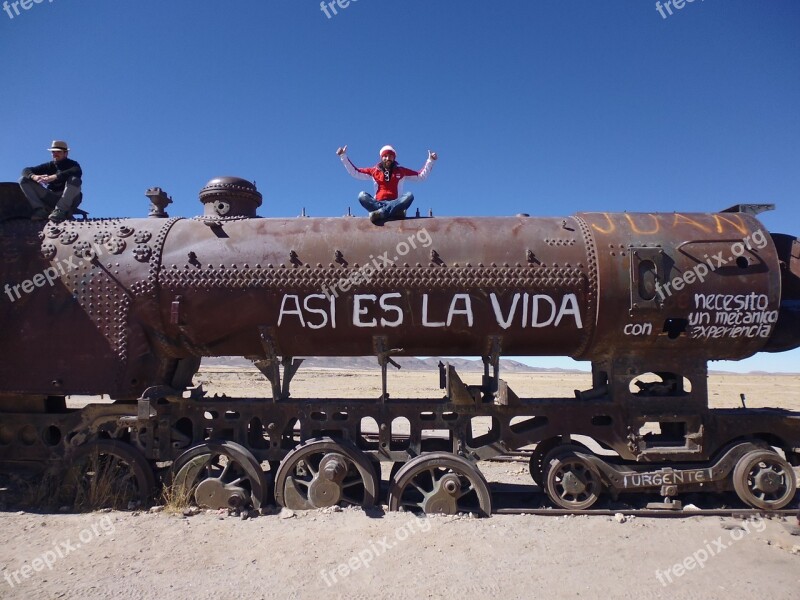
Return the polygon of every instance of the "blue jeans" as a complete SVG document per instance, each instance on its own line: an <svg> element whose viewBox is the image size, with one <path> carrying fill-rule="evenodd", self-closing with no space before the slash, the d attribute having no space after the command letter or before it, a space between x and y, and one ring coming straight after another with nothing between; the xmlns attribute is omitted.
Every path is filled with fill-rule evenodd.
<svg viewBox="0 0 800 600"><path fill-rule="evenodd" d="M412 204L414 197L412 193L405 193L399 198L394 200L376 201L373 196L365 192L361 192L358 197L360 203L368 212L379 211L383 219L387 219L399 216L402 211L407 209Z"/></svg>

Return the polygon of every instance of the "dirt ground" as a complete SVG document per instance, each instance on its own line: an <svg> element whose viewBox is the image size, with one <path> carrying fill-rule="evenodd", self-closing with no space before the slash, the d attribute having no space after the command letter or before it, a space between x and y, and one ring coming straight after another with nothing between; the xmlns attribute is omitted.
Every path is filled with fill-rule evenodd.
<svg viewBox="0 0 800 600"><path fill-rule="evenodd" d="M190 517L164 512L101 512L79 515L0 511L0 598L48 599L53 598L178 598L186 600L256 598L404 599L409 598L665 598L676 599L757 598L800 599L800 530L796 518L743 520L726 517L644 518L524 516L498 515L485 519L390 513L381 508L366 513L360 509L285 512L244 520L209 510ZM800 411L800 376L712 375L709 381L713 406L740 406L740 393L745 393L748 406L778 406ZM378 396L380 388L379 373L301 371L294 382L293 397L303 397L324 388L324 397ZM553 374L509 374L505 377L520 396L572 396L574 389L588 389L589 375ZM240 396L268 396L268 389L256 373L220 368L199 374L209 392ZM440 397L437 374L400 372L391 374L390 391L394 397ZM526 465L518 462L480 463L489 481L530 483ZM467 375L467 383L478 383L479 374Z"/></svg>

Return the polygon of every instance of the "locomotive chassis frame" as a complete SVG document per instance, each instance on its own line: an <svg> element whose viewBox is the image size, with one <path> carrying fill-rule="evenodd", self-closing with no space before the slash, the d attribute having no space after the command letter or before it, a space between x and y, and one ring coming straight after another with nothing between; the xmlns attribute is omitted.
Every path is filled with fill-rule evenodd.
<svg viewBox="0 0 800 600"><path fill-rule="evenodd" d="M607 491L615 498L620 492L660 492L667 508L678 494L695 491L724 491L732 489L730 473L745 454L759 448L778 447L792 466L800 466L800 414L781 409L709 409L707 405L706 367L680 365L693 390L687 392L679 385L672 395L645 387L635 394L629 390L632 375L642 372L642 360L620 359L593 364L593 388L575 392L575 397L519 398L499 376L497 356L484 357L483 385L465 385L452 365L440 365L440 385L446 392L441 399L371 398L289 398L287 382L272 381L273 399L206 397L201 385L185 394L163 386L151 387L134 403L90 404L81 409L66 409L63 398L28 399L27 408L35 411L4 414L4 465L62 467L83 444L98 439L120 439L131 445L153 466L177 461L184 452L210 442L228 441L240 445L272 473L299 444L316 439L330 439L357 448L374 462L406 463L426 453L447 452L474 463L535 445L533 457L540 462L551 450L569 446L587 452L580 457L595 465ZM607 452L599 457L572 436L589 438ZM284 373L291 380L300 361L286 359ZM378 434L362 431L363 419L374 419ZM642 427L658 422L662 434L643 434ZM397 419L407 419L409 432L398 432ZM385 386L385 360L379 357ZM8 431L14 432L16 441L8 444Z"/></svg>

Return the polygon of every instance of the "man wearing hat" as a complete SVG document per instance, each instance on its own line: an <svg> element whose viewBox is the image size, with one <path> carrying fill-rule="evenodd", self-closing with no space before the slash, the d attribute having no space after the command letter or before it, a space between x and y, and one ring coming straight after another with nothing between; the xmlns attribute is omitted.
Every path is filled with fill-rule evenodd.
<svg viewBox="0 0 800 600"><path fill-rule="evenodd" d="M23 169L19 185L33 209L32 220L49 220L57 223L66 220L80 201L82 171L79 163L68 158L69 147L65 141L54 140L49 149L52 155L52 161L36 166Z"/></svg>
<svg viewBox="0 0 800 600"><path fill-rule="evenodd" d="M429 150L426 162L422 169L418 172L398 165L394 148L388 145L381 148L380 153L380 162L373 167L365 168L357 168L346 155L347 146L337 148L337 153L349 174L358 179L373 180L375 185L375 197L366 192L361 192L358 198L360 203L369 213L370 220L375 223L392 218L404 218L406 209L412 204L414 197L412 193L402 194L402 186L405 179L413 181L422 181L426 179L438 157L436 153Z"/></svg>

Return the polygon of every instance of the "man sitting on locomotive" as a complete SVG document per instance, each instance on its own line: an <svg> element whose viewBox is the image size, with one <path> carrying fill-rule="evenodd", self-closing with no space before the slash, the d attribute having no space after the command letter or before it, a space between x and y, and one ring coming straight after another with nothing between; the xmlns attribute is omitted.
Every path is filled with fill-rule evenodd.
<svg viewBox="0 0 800 600"><path fill-rule="evenodd" d="M47 220L57 223L66 220L72 211L80 203L82 170L78 162L68 158L69 147L65 141L54 140L49 149L54 160L36 166L23 169L19 185L33 209L32 220Z"/></svg>
<svg viewBox="0 0 800 600"><path fill-rule="evenodd" d="M392 218L404 218L406 211L413 201L414 197L412 193L401 194L404 179L419 181L425 180L431 171L433 164L438 158L437 154L429 150L427 159L422 169L418 172L401 166L396 162L396 153L393 147L388 145L380 149L380 162L373 167L365 168L357 168L346 155L347 146L337 148L337 153L349 174L358 179L368 180L373 179L375 186L375 197L368 193L363 191L358 195L359 202L369 213L370 220L374 223Z"/></svg>

